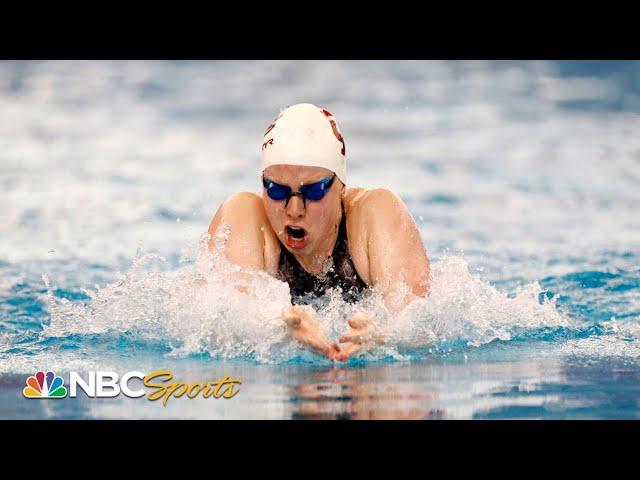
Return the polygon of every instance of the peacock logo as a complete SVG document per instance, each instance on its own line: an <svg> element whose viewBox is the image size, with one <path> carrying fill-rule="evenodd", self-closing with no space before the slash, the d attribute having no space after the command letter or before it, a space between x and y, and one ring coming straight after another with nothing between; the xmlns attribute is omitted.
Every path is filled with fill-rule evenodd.
<svg viewBox="0 0 640 480"><path fill-rule="evenodd" d="M33 398L46 399L48 398L59 399L67 397L67 390L61 377L56 376L54 372L50 371L45 372L41 371L37 371L33 376L28 377L26 382L27 386L23 390L23 395L27 398Z"/></svg>

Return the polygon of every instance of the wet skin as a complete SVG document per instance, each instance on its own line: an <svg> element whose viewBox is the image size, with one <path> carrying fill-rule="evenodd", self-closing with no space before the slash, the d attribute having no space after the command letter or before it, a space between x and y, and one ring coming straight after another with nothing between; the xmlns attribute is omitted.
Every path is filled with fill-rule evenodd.
<svg viewBox="0 0 640 480"><path fill-rule="evenodd" d="M264 187L261 196L251 192L240 192L231 196L219 207L212 220L209 229L211 236L209 247L213 251L215 234L220 224L230 224L231 230L225 249L225 254L229 262L250 270L262 270L275 277L278 269L281 245L288 249L304 269L315 276L321 274L331 267L331 257L337 237L342 214L341 201L344 205L349 251L358 274L367 285L381 289L386 309L396 314L414 298L429 295L429 260L416 225L407 208L397 195L386 189L348 188L336 177L327 194L319 201L306 200L306 205L299 196L292 196L287 203L270 199ZM291 306L283 309L282 316L293 337L315 351L335 360L344 361L374 344L383 342L385 334L376 327L374 318L366 312L359 313L348 319L349 330L340 336L340 344L331 344L322 334L310 308ZM299 186L316 182L332 175L332 171L319 167L284 165L273 165L264 170L264 175L274 182L290 186L294 192L299 191ZM304 228L304 238L298 241L287 227ZM399 290L402 282L409 287L410 293L404 294ZM238 285L239 289L246 291L246 286Z"/></svg>

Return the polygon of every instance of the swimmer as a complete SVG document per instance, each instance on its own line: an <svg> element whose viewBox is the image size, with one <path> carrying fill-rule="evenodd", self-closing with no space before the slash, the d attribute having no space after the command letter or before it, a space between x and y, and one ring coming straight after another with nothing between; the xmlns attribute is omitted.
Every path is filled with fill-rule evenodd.
<svg viewBox="0 0 640 480"><path fill-rule="evenodd" d="M384 340L385 334L377 328L373 316L363 312L348 318L349 329L340 336L339 343L330 343L321 333L312 308L303 301L307 298L321 296L328 288L339 288L346 302L356 302L365 290L377 287L382 293L385 306L392 313L398 312L414 298L428 296L430 263L415 222L402 200L387 188L347 188L346 149L344 140L332 113L311 104L297 104L287 108L266 128L261 147L263 168L261 174L262 196L251 192L239 192L226 199L215 214L209 227L210 238L209 249L213 251L215 234L221 224L228 224L231 228L225 251L226 259L248 271L263 271L289 284L293 304L283 310L282 317L293 337L312 350L342 362ZM247 286L237 285L238 290L247 291Z"/></svg>

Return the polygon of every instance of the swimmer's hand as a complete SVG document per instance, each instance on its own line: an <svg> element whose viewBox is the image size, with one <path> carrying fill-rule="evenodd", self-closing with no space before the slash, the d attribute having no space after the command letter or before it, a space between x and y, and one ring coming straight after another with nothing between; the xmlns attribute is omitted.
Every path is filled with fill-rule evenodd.
<svg viewBox="0 0 640 480"><path fill-rule="evenodd" d="M333 359L340 361L345 361L359 353L365 351L372 346L383 342L383 337L382 333L375 324L371 316L364 313L358 313L349 318L348 323L350 327L350 331L341 335L339 339L340 343L340 351L334 354Z"/></svg>
<svg viewBox="0 0 640 480"><path fill-rule="evenodd" d="M313 317L311 307L306 307L294 305L284 309L282 316L290 331L292 336L297 340L310 347L313 351L323 354L329 358L333 359L335 355L340 352L336 344L330 344L320 331L318 323Z"/></svg>

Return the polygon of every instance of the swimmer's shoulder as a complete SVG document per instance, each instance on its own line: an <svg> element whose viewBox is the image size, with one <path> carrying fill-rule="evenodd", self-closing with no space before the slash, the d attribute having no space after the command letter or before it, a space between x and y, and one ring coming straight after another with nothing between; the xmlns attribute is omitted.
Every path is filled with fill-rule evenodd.
<svg viewBox="0 0 640 480"><path fill-rule="evenodd" d="M392 218L402 212L402 201L397 194L385 188L376 188L368 189L356 187L346 189L344 198L345 212L347 219L346 224L349 249L354 265L360 276L370 286L369 253L368 249L369 237L375 230L376 223L384 223L386 217Z"/></svg>
<svg viewBox="0 0 640 480"><path fill-rule="evenodd" d="M254 192L242 191L234 194L227 198L219 208L210 224L209 231L211 235L210 248L212 248L214 232L222 222L231 225L232 232L237 232L237 236L231 235L228 241L237 243L239 248L234 249L235 245L227 245L227 255L234 250L238 252L234 263L250 266L257 266L262 263L265 271L273 275L277 273L280 253L280 244L275 233L272 228L265 211L262 197ZM253 252L257 258L246 259L247 251Z"/></svg>
<svg viewBox="0 0 640 480"><path fill-rule="evenodd" d="M344 196L344 203L346 219L346 226L349 250L356 271L366 284L371 285L369 266L368 237L370 217L369 213L372 196L372 189L368 189L359 187L346 188Z"/></svg>
<svg viewBox="0 0 640 480"><path fill-rule="evenodd" d="M359 187L353 187L346 190L344 198L345 212L347 216L347 222L353 225L354 230L365 227L367 222L374 221L376 217L383 215L392 215L397 213L398 206L403 203L399 196L388 189L384 188L377 188L367 189Z"/></svg>
<svg viewBox="0 0 640 480"><path fill-rule="evenodd" d="M350 242L362 233L361 231L363 226L361 221L362 215L362 198L366 193L366 189L359 187L352 187L346 189L343 199L343 203L346 217L347 232Z"/></svg>

